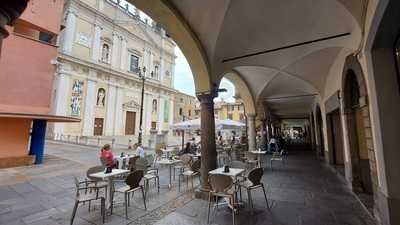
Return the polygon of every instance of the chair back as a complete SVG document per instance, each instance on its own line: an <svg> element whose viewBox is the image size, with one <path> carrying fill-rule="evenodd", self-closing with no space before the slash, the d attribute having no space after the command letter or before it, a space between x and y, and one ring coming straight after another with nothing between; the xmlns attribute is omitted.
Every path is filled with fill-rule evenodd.
<svg viewBox="0 0 400 225"><path fill-rule="evenodd" d="M146 161L147 159L148 165L152 165L150 166L154 165L155 159L154 155L153 154L149 154L145 156Z"/></svg>
<svg viewBox="0 0 400 225"><path fill-rule="evenodd" d="M95 167L91 167L87 170L86 174L87 178L89 178L91 180L95 181L99 181L102 179L100 178L99 178L91 176L91 174L100 172L104 171L105 167L103 166L93 166Z"/></svg>
<svg viewBox="0 0 400 225"><path fill-rule="evenodd" d="M125 181L128 186L132 189L139 187L140 182L144 175L144 172L141 170L137 170L135 171L130 173L127 177Z"/></svg>
<svg viewBox="0 0 400 225"><path fill-rule="evenodd" d="M191 165L191 167L190 165L192 171L195 172L199 172L201 167L201 160L197 159L199 160L195 160Z"/></svg>
<svg viewBox="0 0 400 225"><path fill-rule="evenodd" d="M211 186L212 191L218 193L223 193L227 191L233 185L233 181L231 177L229 176L218 174L213 174L209 176L209 182Z"/></svg>
<svg viewBox="0 0 400 225"><path fill-rule="evenodd" d="M186 154L183 155L179 157L183 164L187 166L191 166L190 165L192 161L192 157L190 155Z"/></svg>
<svg viewBox="0 0 400 225"><path fill-rule="evenodd" d="M261 183L261 179L263 175L263 168L254 168L254 169L250 171L248 175L248 179L252 182L253 185L259 185Z"/></svg>
<svg viewBox="0 0 400 225"><path fill-rule="evenodd" d="M136 161L136 170L142 170L144 174L145 173L147 172L148 163L146 159L142 158L138 158Z"/></svg>
<svg viewBox="0 0 400 225"><path fill-rule="evenodd" d="M107 159L104 157L100 157L100 161L103 166L106 167L107 165Z"/></svg>
<svg viewBox="0 0 400 225"><path fill-rule="evenodd" d="M78 177L74 177L74 181L76 188L76 197L79 197L80 193L79 192L80 184L78 179L76 178Z"/></svg>
<svg viewBox="0 0 400 225"><path fill-rule="evenodd" d="M128 166L128 170L133 171L136 169L136 162L138 158L139 160L140 156L135 156L130 158L129 157Z"/></svg>
<svg viewBox="0 0 400 225"><path fill-rule="evenodd" d="M231 168L235 168L246 169L246 164L244 162L236 160L232 161L231 161L229 165Z"/></svg>

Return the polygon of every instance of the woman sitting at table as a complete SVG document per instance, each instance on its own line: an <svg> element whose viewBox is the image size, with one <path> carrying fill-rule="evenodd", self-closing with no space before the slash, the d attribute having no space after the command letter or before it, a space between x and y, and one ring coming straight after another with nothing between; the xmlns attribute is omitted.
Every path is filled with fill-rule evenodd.
<svg viewBox="0 0 400 225"><path fill-rule="evenodd" d="M102 148L101 151L101 155L100 157L105 159L106 165L108 167L116 167L116 161L113 156L113 154L111 150L111 146L109 144L105 144Z"/></svg>
<svg viewBox="0 0 400 225"><path fill-rule="evenodd" d="M193 149L190 142L187 142L184 149L182 149L179 153L179 155L188 154L194 154L193 151Z"/></svg>

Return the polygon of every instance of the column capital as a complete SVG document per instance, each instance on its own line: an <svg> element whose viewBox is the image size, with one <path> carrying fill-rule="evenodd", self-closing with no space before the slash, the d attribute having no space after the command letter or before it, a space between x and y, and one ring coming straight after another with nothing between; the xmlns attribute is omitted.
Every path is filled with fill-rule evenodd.
<svg viewBox="0 0 400 225"><path fill-rule="evenodd" d="M209 90L211 91L201 92L196 93L196 96L200 102L201 103L213 103L213 99L217 97L218 94L217 93L215 90Z"/></svg>

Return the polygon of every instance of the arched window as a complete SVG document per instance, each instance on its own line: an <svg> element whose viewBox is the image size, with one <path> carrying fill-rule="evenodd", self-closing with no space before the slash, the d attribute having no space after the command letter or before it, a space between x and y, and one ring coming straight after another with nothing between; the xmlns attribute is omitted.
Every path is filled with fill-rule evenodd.
<svg viewBox="0 0 400 225"><path fill-rule="evenodd" d="M153 113L157 112L157 101L155 98L152 103L152 111Z"/></svg>
<svg viewBox="0 0 400 225"><path fill-rule="evenodd" d="M110 48L108 44L104 43L102 46L102 56L101 60L104 62L108 63L109 61L110 52Z"/></svg>

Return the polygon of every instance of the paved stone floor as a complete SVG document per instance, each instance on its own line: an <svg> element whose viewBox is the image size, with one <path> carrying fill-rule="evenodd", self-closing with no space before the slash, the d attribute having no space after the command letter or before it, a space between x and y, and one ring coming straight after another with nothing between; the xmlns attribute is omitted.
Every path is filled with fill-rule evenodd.
<svg viewBox="0 0 400 225"><path fill-rule="evenodd" d="M267 210L262 192L254 191L255 212L251 213L246 205L239 213L237 224L312 225L374 225L369 215L352 193L347 189L339 178L332 172L315 159L313 153L301 152L291 154L287 164L282 165L277 162L272 172L268 167L262 180L269 186L268 197L273 203L272 210ZM15 225L48 225L69 224L75 189L72 178L75 176L82 178L87 168L98 163L98 149L66 144L47 143L46 148L47 155L44 165L4 169L0 170L0 224ZM178 224L206 224L206 216L207 202L202 200L194 199L192 193L186 191L178 192L176 180L172 189L161 188L159 194L152 186L148 195L148 210L144 211L141 199L136 195L132 205L129 209L129 219L124 219L124 208L118 204L113 215L106 218L106 224L138 224L142 225L153 224L161 225ZM86 205L79 207L74 224L78 225L101 224L99 209L89 212ZM212 217L212 224L231 224L231 216L230 211L221 207ZM161 184L167 184L168 171L165 167L161 172ZM120 195L116 201L122 200Z"/></svg>

